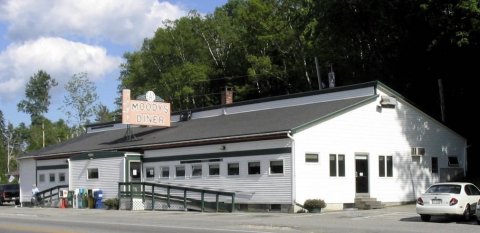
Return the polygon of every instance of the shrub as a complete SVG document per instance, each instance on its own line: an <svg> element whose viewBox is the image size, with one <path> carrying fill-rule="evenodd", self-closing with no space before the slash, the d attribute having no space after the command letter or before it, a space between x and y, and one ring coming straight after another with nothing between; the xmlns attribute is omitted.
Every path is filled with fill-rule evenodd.
<svg viewBox="0 0 480 233"><path fill-rule="evenodd" d="M309 212L313 212L314 209L321 209L326 207L326 204L324 200L320 199L307 199L304 203L303 207L309 211Z"/></svg>
<svg viewBox="0 0 480 233"><path fill-rule="evenodd" d="M119 208L119 200L118 198L115 198L111 199L106 199L104 203L104 204L108 210L109 209L118 210Z"/></svg>

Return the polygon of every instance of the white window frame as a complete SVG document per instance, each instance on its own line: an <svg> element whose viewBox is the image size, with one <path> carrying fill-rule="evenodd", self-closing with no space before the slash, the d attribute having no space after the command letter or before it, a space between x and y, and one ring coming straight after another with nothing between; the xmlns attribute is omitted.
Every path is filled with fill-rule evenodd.
<svg viewBox="0 0 480 233"><path fill-rule="evenodd" d="M247 174L250 176L258 176L262 174L261 163L261 161L251 161L247 162ZM250 163L257 163L259 164L258 168L259 166L259 173L257 174L250 174Z"/></svg>
<svg viewBox="0 0 480 233"><path fill-rule="evenodd" d="M56 183L56 174L54 173L49 173L49 183ZM53 180L52 182L52 178L53 176Z"/></svg>
<svg viewBox="0 0 480 233"><path fill-rule="evenodd" d="M100 176L99 175L99 169L97 168L88 168L87 171L87 180L98 180ZM97 177L95 178L90 177L90 172L91 170L95 170L96 169L97 171Z"/></svg>
<svg viewBox="0 0 480 233"><path fill-rule="evenodd" d="M184 165L177 165L176 167L175 165L174 175L175 179L185 179L186 175L186 166ZM184 175L182 176L177 176L178 168L183 168Z"/></svg>
<svg viewBox="0 0 480 233"><path fill-rule="evenodd" d="M201 164L192 164L191 167L191 177L194 178L199 178L203 176L203 165ZM200 174L194 175L194 171L197 171L198 169L200 170Z"/></svg>
<svg viewBox="0 0 480 233"><path fill-rule="evenodd" d="M169 179L170 177L170 167L168 166L161 166L160 169L160 174L159 172L160 179ZM168 170L168 176L163 176L164 170L166 167Z"/></svg>
<svg viewBox="0 0 480 233"><path fill-rule="evenodd" d="M58 181L61 183L65 183L66 181L66 176L65 172L60 172L59 175ZM60 179L62 176L63 174L63 181Z"/></svg>
<svg viewBox="0 0 480 233"><path fill-rule="evenodd" d="M232 177L236 177L240 176L240 162L228 162L227 165L227 176ZM232 164L236 164L238 165L237 170L238 168L238 174L232 175L229 174L229 165Z"/></svg>
<svg viewBox="0 0 480 233"><path fill-rule="evenodd" d="M269 175L275 176L279 176L284 175L285 169L285 163L283 159L279 159L275 160L270 160L269 163ZM282 172L280 173L272 173L272 162L281 162L282 164Z"/></svg>
<svg viewBox="0 0 480 233"><path fill-rule="evenodd" d="M320 154L318 153L307 153L309 152L305 153L305 161L304 159L305 164L319 164L320 160ZM315 162L311 162L307 161L307 155L316 155L316 160Z"/></svg>
<svg viewBox="0 0 480 233"><path fill-rule="evenodd" d="M39 179L39 183L45 183L45 174L39 174L39 178L37 179Z"/></svg>
<svg viewBox="0 0 480 233"><path fill-rule="evenodd" d="M208 176L211 177L216 177L220 176L221 171L221 167L219 163L209 163L208 166ZM218 174L213 174L212 176L211 171L211 166L215 166L216 165L218 169Z"/></svg>
<svg viewBox="0 0 480 233"><path fill-rule="evenodd" d="M145 179L148 180L154 180L155 178L155 167L146 167L145 170ZM152 169L153 171L153 175L149 176L149 174Z"/></svg>

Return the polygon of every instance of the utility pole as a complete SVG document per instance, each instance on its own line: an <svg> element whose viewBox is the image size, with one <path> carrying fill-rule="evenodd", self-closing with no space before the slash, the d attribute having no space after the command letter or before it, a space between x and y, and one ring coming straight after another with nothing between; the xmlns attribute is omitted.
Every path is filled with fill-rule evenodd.
<svg viewBox="0 0 480 233"><path fill-rule="evenodd" d="M315 55L315 62L317 77L319 89L320 91L322 88L322 84L321 80L320 69L317 57Z"/></svg>
<svg viewBox="0 0 480 233"><path fill-rule="evenodd" d="M446 115L445 102L444 97L443 84L442 79L438 79L439 92L440 98L441 117L443 123L447 122L446 121Z"/></svg>

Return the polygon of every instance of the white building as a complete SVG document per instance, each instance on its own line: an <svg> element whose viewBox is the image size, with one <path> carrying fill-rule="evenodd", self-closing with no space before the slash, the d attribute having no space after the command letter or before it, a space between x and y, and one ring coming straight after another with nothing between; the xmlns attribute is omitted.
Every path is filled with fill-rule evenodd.
<svg viewBox="0 0 480 233"><path fill-rule="evenodd" d="M360 207L367 205L392 204L411 202L429 185L435 182L451 180L466 175L466 139L415 107L400 95L379 82L341 87L306 93L248 101L172 114L172 128L142 127L132 128L134 140L125 140L126 128L115 124L94 125L89 127L88 133L78 138L22 156L20 160L21 202L29 201L31 187L35 182L41 190L67 181L71 189L81 187L106 189L105 199L116 197L115 189L106 185L122 181L132 181L134 169L130 166L137 166L142 172L135 175L141 181L233 191L244 194L237 196L236 201L242 209L247 208L273 209L292 212L297 204L311 198L324 199L329 209L340 209L356 205ZM98 171L97 178L88 179L88 170ZM128 162L131 156L137 159L135 165ZM376 198L376 203L367 198Z"/></svg>

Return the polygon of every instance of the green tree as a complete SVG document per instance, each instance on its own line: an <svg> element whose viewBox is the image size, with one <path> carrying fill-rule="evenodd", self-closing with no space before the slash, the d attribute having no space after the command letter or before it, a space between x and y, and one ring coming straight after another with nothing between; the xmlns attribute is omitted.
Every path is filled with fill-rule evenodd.
<svg viewBox="0 0 480 233"><path fill-rule="evenodd" d="M20 101L17 106L19 111L24 112L30 114L32 124L40 124L43 117L43 114L48 112L48 108L50 104L50 89L58 85L55 79L51 78L49 74L42 70L41 70L32 76L27 84L25 91L25 99Z"/></svg>
<svg viewBox="0 0 480 233"><path fill-rule="evenodd" d="M75 119L75 123L82 132L84 132L84 126L87 122L89 118L95 114L96 107L95 103L98 99L98 96L96 92L96 87L94 83L88 79L87 73L80 73L72 76L69 82L65 85L65 89L67 92L63 99L64 106L60 108L65 112L70 122L73 117Z"/></svg>
<svg viewBox="0 0 480 233"><path fill-rule="evenodd" d="M106 105L100 104L97 109L95 113L95 122L101 123L113 121L115 116L115 112L110 112L110 111Z"/></svg>

